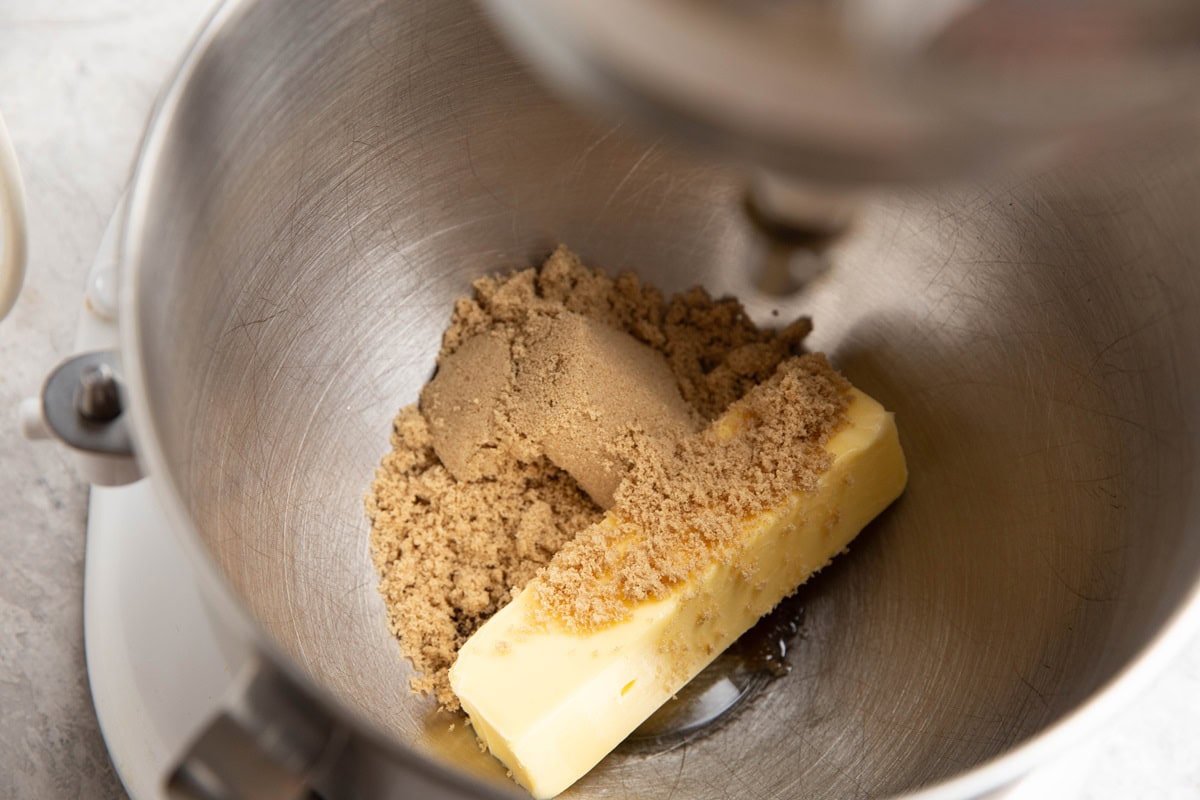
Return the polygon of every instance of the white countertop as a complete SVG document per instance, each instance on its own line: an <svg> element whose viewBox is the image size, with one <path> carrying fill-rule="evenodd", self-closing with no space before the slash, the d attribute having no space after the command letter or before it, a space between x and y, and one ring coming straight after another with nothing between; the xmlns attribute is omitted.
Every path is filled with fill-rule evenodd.
<svg viewBox="0 0 1200 800"><path fill-rule="evenodd" d="M35 392L49 369L70 351L84 276L125 182L142 128L156 93L184 47L213 4L208 0L48 0L0 4L0 112L6 118L24 174L29 206L30 262L26 288L12 316L0 327L0 643L0 798L117 797L123 794L106 755L90 703L82 644L82 585L86 488L74 473L68 455L55 445L24 443L16 431L15 410L21 398ZM1200 644L1198 640L1152 685L1141 702L1124 712L1097 740L1099 756L1081 800L1193 800L1200 797Z"/></svg>

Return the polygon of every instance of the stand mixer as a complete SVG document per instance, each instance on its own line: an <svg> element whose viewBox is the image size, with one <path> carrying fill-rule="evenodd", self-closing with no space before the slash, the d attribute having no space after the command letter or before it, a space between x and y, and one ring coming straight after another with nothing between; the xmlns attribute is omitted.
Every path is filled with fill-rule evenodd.
<svg viewBox="0 0 1200 800"><path fill-rule="evenodd" d="M358 502L395 410L427 377L447 304L476 274L526 263L560 238L609 268L635 267L668 290L696 283L742 295L754 314L813 312L819 345L902 414L916 470L912 494L843 567L804 594L810 638L791 655L794 670L730 725L683 749L614 758L570 796L814 796L994 797L1098 722L1196 621L1199 561L1192 520L1196 323L1185 311L1200 292L1181 254L1200 252L1188 204L1200 180L1195 148L1142 153L1125 174L1097 177L1072 171L937 190L862 189L962 173L994 154L1018 161L1080 140L1080 131L1186 94L1186 84L1146 83L1117 107L1072 109L1068 119L1006 126L979 117L969 92L952 92L945 117L882 111L873 129L867 103L783 120L814 131L791 138L770 127L775 91L745 92L744 74L721 70L745 106L698 103L617 69L654 53L604 60L582 39L644 31L672 61L697 65L655 37L692 28L652 18L655 13L726 14L721 4L606 5L617 34L583 4L495 4L495 18L571 86L680 128L735 155L734 170L582 118L550 97L514 63L473 6L461 4L246 2L228 3L207 27L165 96L146 141L120 239L120 359L79 366L80 398L116 381L148 480L133 487L162 507L149 525L178 543L180 568L199 588L202 625L173 643L154 687L167 691L191 638L208 640L219 657L202 658L223 681L195 681L196 730L151 782L182 796L338 796L482 797L506 792L504 777L405 688L407 670L381 623ZM862 224L830 245L831 278L760 292L744 273L775 223L800 238L840 231L856 207ZM885 30L862 33L874 57L902 60L944 20L962 20L969 7L944 7L889 46ZM129 733L136 709L100 709L110 743ZM95 683L121 672L120 658L93 661L88 621ZM926 90L883 68L876 72L921 98ZM32 433L51 404L26 416ZM755 220L742 216L748 184Z"/></svg>

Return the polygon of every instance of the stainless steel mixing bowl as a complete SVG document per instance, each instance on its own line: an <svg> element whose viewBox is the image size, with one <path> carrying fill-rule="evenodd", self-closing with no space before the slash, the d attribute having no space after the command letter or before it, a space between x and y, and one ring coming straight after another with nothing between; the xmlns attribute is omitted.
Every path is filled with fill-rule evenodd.
<svg viewBox="0 0 1200 800"><path fill-rule="evenodd" d="M913 476L905 497L802 593L808 632L788 656L792 669L724 727L669 753L612 756L568 793L578 798L751 798L976 797L1002 786L1104 719L1195 624L1200 563L1196 461L1200 421L1200 151L1188 137L1160 138L1050 173L876 198L830 254L832 271L785 301L757 294L746 274L761 245L741 212L739 178L693 155L584 118L543 90L498 42L476 6L456 0L244 0L226 5L207 28L162 102L144 145L124 237L123 353L141 458L195 560L221 626L257 647L289 682L292 722L260 726L257 746L285 771L313 776L326 796L444 796L476 786L504 790L502 770L406 686L411 671L388 632L369 559L362 497L386 445L392 416L428 379L451 302L479 274L534 263L560 240L609 270L631 269L668 290L700 283L716 293L736 292L762 321L808 312L815 320L814 346L826 350L852 380L896 411ZM316 732L304 759L278 757L304 718Z"/></svg>

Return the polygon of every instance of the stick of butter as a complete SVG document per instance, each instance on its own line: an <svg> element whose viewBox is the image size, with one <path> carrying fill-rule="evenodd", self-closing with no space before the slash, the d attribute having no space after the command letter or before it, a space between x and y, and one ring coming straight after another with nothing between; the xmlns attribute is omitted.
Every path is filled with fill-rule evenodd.
<svg viewBox="0 0 1200 800"><path fill-rule="evenodd" d="M892 415L866 394L851 388L845 423L825 445L833 461L813 491L792 494L781 506L744 521L736 551L661 598L641 602L625 620L584 633L546 622L528 586L464 643L450 672L450 683L486 746L537 799L554 797L578 780L755 622L841 551L860 530L902 493L908 474ZM736 436L737 417L729 413L714 423Z"/></svg>

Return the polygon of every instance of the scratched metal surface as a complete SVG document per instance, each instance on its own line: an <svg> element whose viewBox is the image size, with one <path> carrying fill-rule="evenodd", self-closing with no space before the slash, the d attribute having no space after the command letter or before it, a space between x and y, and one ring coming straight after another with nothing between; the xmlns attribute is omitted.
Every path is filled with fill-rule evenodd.
<svg viewBox="0 0 1200 800"><path fill-rule="evenodd" d="M1200 577L1200 539L1195 533L1200 344L1200 228L1193 221L1200 182L1200 154L1166 138L1121 151L1100 166L876 200L834 254L836 271L787 303L756 296L744 276L756 246L737 211L741 187L732 176L681 153L569 112L525 76L466 6L455 3L379 2L286 3L264 0L236 12L196 71L148 185L138 284L139 351L148 393L144 421L160 435L158 456L224 577L276 643L345 703L415 748L500 779L495 765L406 690L407 668L385 630L367 554L360 498L384 448L390 419L428 377L450 301L479 273L524 264L565 240L599 266L629 268L669 290L697 283L745 296L756 315L812 313L815 338L855 382L896 411L912 470L910 490L836 565L804 588L808 636L793 654L793 669L748 711L711 736L663 756L613 758L570 792L574 797L882 797L938 782L1002 753L1079 707L1143 648Z"/></svg>

